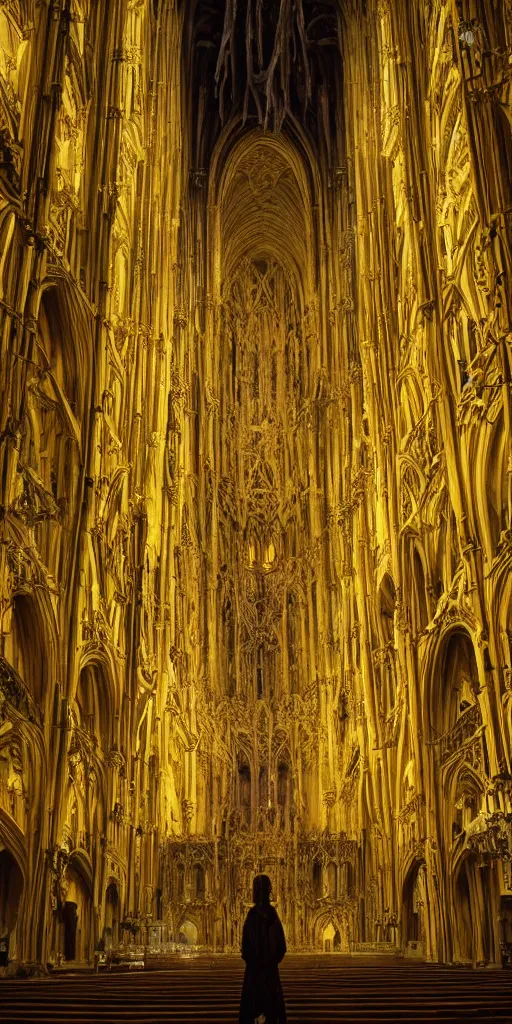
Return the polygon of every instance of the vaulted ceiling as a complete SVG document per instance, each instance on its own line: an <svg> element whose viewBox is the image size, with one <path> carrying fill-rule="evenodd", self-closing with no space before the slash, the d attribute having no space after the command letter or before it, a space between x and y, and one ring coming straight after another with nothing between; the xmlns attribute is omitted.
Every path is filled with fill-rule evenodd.
<svg viewBox="0 0 512 1024"><path fill-rule="evenodd" d="M250 127L258 124L274 131L280 131L286 123L301 123L315 145L327 144L336 133L337 106L342 84L341 48L341 8L337 0L196 0L187 10L184 21L183 42L184 70L188 86L187 106L192 164L207 169L216 140L226 123L240 122Z"/></svg>

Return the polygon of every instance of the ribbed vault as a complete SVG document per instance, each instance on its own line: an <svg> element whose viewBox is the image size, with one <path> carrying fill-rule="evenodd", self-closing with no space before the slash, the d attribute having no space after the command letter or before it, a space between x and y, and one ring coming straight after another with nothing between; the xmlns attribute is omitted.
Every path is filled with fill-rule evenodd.
<svg viewBox="0 0 512 1024"><path fill-rule="evenodd" d="M254 131L243 135L228 157L217 188L219 208L219 229L221 253L222 281L229 281L241 261L249 258L253 260L270 259L276 261L292 275L302 294L306 294L309 286L308 273L311 266L314 243L311 221L311 197L305 170L297 151L285 138ZM294 223L294 231L291 236L288 226Z"/></svg>
<svg viewBox="0 0 512 1024"><path fill-rule="evenodd" d="M203 168L208 166L215 142L223 126L238 121L279 132L287 120L302 124L315 140L328 148L337 131L336 97L341 96L342 84L341 46L341 6L338 0L234 0L196 0L185 12L183 36L183 59L188 91L188 112L193 128L190 138L194 165Z"/></svg>

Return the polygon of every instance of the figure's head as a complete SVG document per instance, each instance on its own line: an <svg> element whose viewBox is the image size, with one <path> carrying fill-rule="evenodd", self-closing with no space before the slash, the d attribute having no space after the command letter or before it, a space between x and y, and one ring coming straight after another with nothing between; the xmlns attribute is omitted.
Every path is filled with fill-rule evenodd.
<svg viewBox="0 0 512 1024"><path fill-rule="evenodd" d="M270 878L265 874L260 874L255 876L253 883L253 903L260 906L269 904L272 887Z"/></svg>

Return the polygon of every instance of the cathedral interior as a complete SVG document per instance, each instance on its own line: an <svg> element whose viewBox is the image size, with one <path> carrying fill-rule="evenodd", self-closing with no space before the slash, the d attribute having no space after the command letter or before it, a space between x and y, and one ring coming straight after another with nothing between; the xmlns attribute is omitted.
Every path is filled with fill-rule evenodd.
<svg viewBox="0 0 512 1024"><path fill-rule="evenodd" d="M139 947L238 951L254 873L268 872L290 951L389 952L441 964L512 965L512 292L512 1L497 0L0 0L0 958L3 965L93 963L100 953Z"/></svg>

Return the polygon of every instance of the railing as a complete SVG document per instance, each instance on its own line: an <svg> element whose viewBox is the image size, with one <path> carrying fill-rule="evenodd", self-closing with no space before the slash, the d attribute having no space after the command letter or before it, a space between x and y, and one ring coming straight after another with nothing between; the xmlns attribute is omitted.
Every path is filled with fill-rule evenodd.
<svg viewBox="0 0 512 1024"><path fill-rule="evenodd" d="M509 863L512 859L512 815L499 812L491 813L481 813L471 824L466 831L466 838L467 846L484 861L491 860L502 860Z"/></svg>
<svg viewBox="0 0 512 1024"><path fill-rule="evenodd" d="M388 941L369 941L360 943L350 942L350 951L352 955L383 955L396 956L399 948L394 942Z"/></svg>
<svg viewBox="0 0 512 1024"><path fill-rule="evenodd" d="M440 762L442 764L449 760L466 742L474 736L477 731L482 725L482 718L479 705L475 704L462 714L453 728L439 739Z"/></svg>
<svg viewBox="0 0 512 1024"><path fill-rule="evenodd" d="M128 970L145 968L146 954L146 947L138 945L129 947L120 947L114 950L96 952L94 960L96 972L100 967L108 970L124 968L128 968Z"/></svg>

